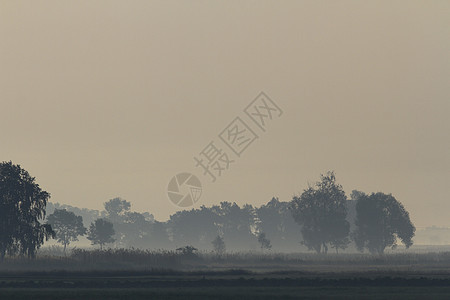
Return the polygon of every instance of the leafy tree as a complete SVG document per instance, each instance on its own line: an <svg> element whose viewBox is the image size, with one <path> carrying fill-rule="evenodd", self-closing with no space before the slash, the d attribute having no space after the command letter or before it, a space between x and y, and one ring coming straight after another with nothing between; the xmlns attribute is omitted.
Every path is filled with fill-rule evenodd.
<svg viewBox="0 0 450 300"><path fill-rule="evenodd" d="M266 234L264 233L260 233L258 236L258 241L260 245L262 250L270 250L272 247L270 240L266 238Z"/></svg>
<svg viewBox="0 0 450 300"><path fill-rule="evenodd" d="M149 237L151 233L152 228L152 222L148 221L144 215L140 213L136 212L127 212L124 222L120 224L119 229L117 229L115 223L116 232L116 236L120 234L120 241L123 246L131 246L139 248L147 248L151 246L149 243Z"/></svg>
<svg viewBox="0 0 450 300"><path fill-rule="evenodd" d="M241 209L236 203L225 202L221 202L220 206L215 206L211 209L216 210L218 218L217 224L223 234L224 239L228 248L235 249L240 249L244 246L256 249L257 245L254 232L255 232L257 219L256 211L252 205L245 204Z"/></svg>
<svg viewBox="0 0 450 300"><path fill-rule="evenodd" d="M115 233L112 223L104 219L97 219L96 221L91 223L88 233L87 239L91 240L92 245L96 245L96 244L100 245L101 251L104 245L108 243L112 243L116 240L113 237Z"/></svg>
<svg viewBox="0 0 450 300"><path fill-rule="evenodd" d="M0 260L2 260L6 254L13 255L17 254L26 255L30 258L34 258L36 252L44 242L55 235L50 225L40 223L45 217L45 211L47 202L50 197L49 193L41 189L30 174L19 165L15 165L11 162L0 162Z"/></svg>
<svg viewBox="0 0 450 300"><path fill-rule="evenodd" d="M203 248L210 247L211 240L212 240L220 233L218 224L221 222L219 217L213 209L202 206L198 209L179 211L172 215L170 217L169 223L172 236L177 245L190 244Z"/></svg>
<svg viewBox="0 0 450 300"><path fill-rule="evenodd" d="M109 219L114 222L118 221L125 218L126 214L130 209L131 205L131 203L119 197L115 197L117 198L112 199L107 202L104 203L104 206L107 213Z"/></svg>
<svg viewBox="0 0 450 300"><path fill-rule="evenodd" d="M397 244L397 237L401 240L404 245L408 248L413 244L412 239L415 233L415 228L410 219L409 214L401 203L396 200L391 194L373 193L370 196L365 194L359 195L356 207L356 229L353 235L357 248L362 252L365 247L372 253L376 253L383 254L386 247L396 248Z"/></svg>
<svg viewBox="0 0 450 300"><path fill-rule="evenodd" d="M332 240L330 243L331 247L335 249L336 253L339 253L339 249L344 250L347 248L350 243L350 239L347 235L346 237ZM342 230L346 230L348 236L349 232L349 229L347 229L343 226L338 229ZM337 236L343 236L343 233L337 233Z"/></svg>
<svg viewBox="0 0 450 300"><path fill-rule="evenodd" d="M84 225L85 224L89 224L99 218L107 217L106 216L106 211L102 211L85 208L80 208L66 204L61 204L57 202L48 202L47 204L46 211L47 215L48 215L52 214L55 210L56 209L64 209L70 212L72 212L76 215L82 217Z"/></svg>
<svg viewBox="0 0 450 300"><path fill-rule="evenodd" d="M290 204L289 202L282 202L277 198L273 197L272 200L256 209L256 212L258 220L257 222L258 232L264 232L270 240L272 245L278 249L287 251L297 246L300 239L299 226L295 221L289 208Z"/></svg>
<svg viewBox="0 0 450 300"><path fill-rule="evenodd" d="M149 239L148 240L149 244L156 248L156 247L163 248L168 248L173 247L172 241L170 240L168 232L168 227L167 222L163 222L155 221L155 222L151 224L150 231Z"/></svg>
<svg viewBox="0 0 450 300"><path fill-rule="evenodd" d="M303 238L303 242L310 250L314 250L318 253L322 252L327 253L329 244L333 247L343 247L346 243L346 239L348 239L349 229L349 223L346 219L347 210L346 205L347 199L341 185L337 184L334 172L329 172L325 175L321 175L321 180L316 183L314 187L310 187L303 192L300 197L294 195L291 205L292 214L295 220L301 227L301 231Z"/></svg>
<svg viewBox="0 0 450 300"><path fill-rule="evenodd" d="M216 253L220 255L224 254L226 250L226 248L224 240L220 235L216 235L218 236L212 241L213 248Z"/></svg>
<svg viewBox="0 0 450 300"><path fill-rule="evenodd" d="M48 216L47 221L52 227L56 234L57 242L61 243L64 247L64 252L66 252L66 247L73 241L78 241L78 236L86 234L86 229L83 225L83 220L81 216L77 216L72 212L70 212L65 209L56 209L52 214Z"/></svg>
<svg viewBox="0 0 450 300"><path fill-rule="evenodd" d="M115 231L114 239L115 239L116 246L123 247L133 246L134 247L145 248L149 246L148 239L151 229L151 222L147 220L146 216L140 213L130 211L131 203L119 197L117 197L104 203L106 214L106 219L112 223Z"/></svg>

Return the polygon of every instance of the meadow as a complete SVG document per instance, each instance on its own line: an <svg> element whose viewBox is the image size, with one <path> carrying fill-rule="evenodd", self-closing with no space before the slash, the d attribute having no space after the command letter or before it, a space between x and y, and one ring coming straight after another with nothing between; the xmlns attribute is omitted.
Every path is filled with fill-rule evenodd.
<svg viewBox="0 0 450 300"><path fill-rule="evenodd" d="M104 250L74 249L65 254L57 247L43 248L35 259L8 257L0 264L0 299L187 299L313 299L331 298L336 299L446 299L450 294L450 252L408 252L400 251L379 255L352 253L320 255L309 253L233 252L220 255L210 252L182 253L178 251L126 249L108 249Z"/></svg>

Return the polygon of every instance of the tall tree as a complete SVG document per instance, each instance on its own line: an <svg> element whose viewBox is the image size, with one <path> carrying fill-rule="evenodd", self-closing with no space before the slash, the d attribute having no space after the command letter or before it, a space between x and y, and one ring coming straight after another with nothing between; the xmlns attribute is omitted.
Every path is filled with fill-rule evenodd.
<svg viewBox="0 0 450 300"><path fill-rule="evenodd" d="M244 249L256 249L257 247L256 237L257 217L255 209L252 205L245 204L242 208L235 203L225 202L221 202L220 207L216 206L213 206L212 210L217 210L218 221L217 224L223 234L223 236L228 248L233 250Z"/></svg>
<svg viewBox="0 0 450 300"><path fill-rule="evenodd" d="M123 219L126 217L126 213L130 210L131 204L130 202L123 199L119 197L116 197L104 203L104 206L109 218L112 222L115 222Z"/></svg>
<svg viewBox="0 0 450 300"><path fill-rule="evenodd" d="M92 245L96 245L96 244L100 245L102 251L104 245L109 243L113 243L115 240L113 237L115 233L112 223L104 219L98 219L94 222L92 222L89 228L87 239L91 241Z"/></svg>
<svg viewBox="0 0 450 300"><path fill-rule="evenodd" d="M258 232L264 232L271 243L277 250L286 251L291 251L294 247L298 246L301 236L299 231L300 227L295 221L289 208L290 204L289 202L282 202L277 198L273 197L272 200L256 209L258 220L257 222Z"/></svg>
<svg viewBox="0 0 450 300"><path fill-rule="evenodd" d="M327 172L327 175L321 175L321 180L312 187L310 187L303 192L300 197L294 195L291 205L292 214L295 220L301 227L301 231L303 238L303 242L309 249L314 250L318 253L322 252L327 253L329 246L342 248L347 244L346 239L348 239L349 229L349 223L346 219L347 210L346 209L346 196L341 185L337 184L334 172Z"/></svg>
<svg viewBox="0 0 450 300"><path fill-rule="evenodd" d="M74 241L78 241L78 236L85 234L87 229L83 226L83 220L81 216L77 216L72 212L70 212L65 209L56 209L53 213L47 217L47 222L51 225L56 234L57 243L61 243L64 247L64 252L66 252L66 248L70 243Z"/></svg>
<svg viewBox="0 0 450 300"><path fill-rule="evenodd" d="M152 222L147 220L143 214L136 212L126 212L126 218L123 223L117 225L113 222L116 233L115 237L119 236L120 240L118 241L120 246L128 247L131 246L138 248L147 248L151 246L149 237L150 237L152 229Z"/></svg>
<svg viewBox="0 0 450 300"><path fill-rule="evenodd" d="M167 222L163 222L155 221L151 225L150 230L150 234L148 238L148 242L152 247L157 248L163 248L167 249L173 247L173 243L170 239L169 234L169 230Z"/></svg>
<svg viewBox="0 0 450 300"><path fill-rule="evenodd" d="M265 233L260 233L258 236L258 241L260 245L261 249L262 250L270 250L272 247L270 240L267 238Z"/></svg>
<svg viewBox="0 0 450 300"><path fill-rule="evenodd" d="M371 195L359 194L356 206L356 229L353 235L357 248L362 251L366 248L372 253L376 253L383 254L386 247L396 248L397 244L397 237L408 249L413 243L412 239L415 233L415 228L410 219L409 214L401 203L394 198L391 194L373 193Z"/></svg>
<svg viewBox="0 0 450 300"><path fill-rule="evenodd" d="M45 210L47 202L50 197L49 193L41 189L39 185L35 182L35 178L30 176L28 172L20 167L20 165L15 165L11 162L0 162L0 258L2 261L6 254L13 255L17 254L26 255L30 258L34 258L36 252L44 242L55 235L50 225L40 223L45 217Z"/></svg>
<svg viewBox="0 0 450 300"><path fill-rule="evenodd" d="M222 237L220 235L216 235L218 236L212 241L213 248L215 252L219 255L220 255L224 254L226 250L226 246L224 241Z"/></svg>
<svg viewBox="0 0 450 300"><path fill-rule="evenodd" d="M172 236L176 245L183 245L190 244L200 248L204 248L211 247L211 241L220 233L218 228L219 218L212 209L202 206L198 209L179 211L172 215L170 217L169 223Z"/></svg>

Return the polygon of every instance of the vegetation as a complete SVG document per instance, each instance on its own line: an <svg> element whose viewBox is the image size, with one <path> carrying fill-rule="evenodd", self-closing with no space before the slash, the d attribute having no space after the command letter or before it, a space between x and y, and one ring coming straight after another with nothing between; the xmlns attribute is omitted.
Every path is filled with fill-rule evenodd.
<svg viewBox="0 0 450 300"><path fill-rule="evenodd" d="M92 245L100 245L101 250L105 244L112 243L116 240L112 237L115 233L112 223L107 220L103 219L98 219L90 225L87 238L91 241Z"/></svg>
<svg viewBox="0 0 450 300"><path fill-rule="evenodd" d="M268 250L273 248L295 250L300 242L309 249L321 253L327 253L330 247L335 249L336 253L347 248L352 241L358 250L368 249L372 253L383 253L386 247L395 247L399 238L407 247L411 247L415 229L405 208L393 196L380 193L368 195L357 191L352 191L352 199L356 201L356 209L352 209L353 219L348 219L347 208L349 203L341 185L337 184L334 172L328 172L313 186L308 187L300 196L295 196L290 203L280 201L275 197L265 205L258 208L247 204L241 207L235 203L225 202L209 207L180 211L171 216L167 222L157 222L151 214L131 211L131 203L118 197L104 203L105 211L92 214L87 210L79 211L92 219L87 237L93 245L100 245L100 250L107 244L115 243L113 247L161 248L172 249L177 247L183 253L193 254L196 249L212 249L218 254L223 255L226 249L233 252L241 248ZM54 207L45 225L38 221L44 219L46 206L50 194L41 190L35 180L24 170L10 162L1 164L0 198L1 202L0 254L2 259L7 255L21 254L33 257L46 238L56 237L58 242L62 244L65 252L68 245L86 233L82 217L68 210ZM350 222L355 229L350 235Z"/></svg>
<svg viewBox="0 0 450 300"><path fill-rule="evenodd" d="M78 241L78 236L86 234L87 229L83 225L83 221L81 216L76 216L73 212L69 212L64 209L56 209L52 214L48 216L47 221L55 232L57 241L62 244L64 248L64 252L66 252L66 248L70 243L74 241Z"/></svg>
<svg viewBox="0 0 450 300"><path fill-rule="evenodd" d="M227 252L220 256L212 251L202 251L183 247L178 250L148 250L115 248L103 249L69 249L66 256L61 247L44 247L39 250L35 259L31 260L25 258L6 256L4 260L0 265L0 272L9 270L26 271L50 271L54 270L85 271L135 270L147 271L152 269L165 270L229 270L242 269L250 271L278 271L288 273L292 271L307 272L330 272L330 270L338 270L342 272L361 272L396 271L425 272L433 272L437 274L450 270L450 252L441 252L441 248L427 249L425 253L409 252L403 252L398 249L385 254L355 253L351 254L347 253L320 255L313 253L286 253L253 251L241 252Z"/></svg>
<svg viewBox="0 0 450 300"><path fill-rule="evenodd" d="M188 246L181 247L176 249L176 251L180 253L185 256L191 256L191 257L195 256L195 255L198 250L198 249L190 245L186 245Z"/></svg>
<svg viewBox="0 0 450 300"><path fill-rule="evenodd" d="M222 237L219 234L212 242L213 248L215 252L219 255L223 255L224 254L226 250L226 246L224 241Z"/></svg>
<svg viewBox="0 0 450 300"><path fill-rule="evenodd" d="M374 193L369 196L361 193L357 202L356 207L357 214L356 223L357 228L354 234L354 239L357 246L361 251L366 248L372 253L377 253L382 254L387 246L394 248L397 246L397 237L401 240L404 245L408 248L413 244L412 238L416 229L410 220L409 215L404 206L391 195L387 195L382 193Z"/></svg>
<svg viewBox="0 0 450 300"><path fill-rule="evenodd" d="M291 204L291 208L294 219L301 227L301 231L303 238L303 242L309 249L313 249L318 253L327 253L329 245L335 248L345 249L349 243L348 238L350 225L346 218L347 213L346 206L347 199L344 191L341 185L337 184L334 172L329 172L325 175L321 175L321 180L316 183L314 187L310 187L303 192L300 196L294 196Z"/></svg>
<svg viewBox="0 0 450 300"><path fill-rule="evenodd" d="M266 238L266 234L264 233L260 233L258 236L258 241L260 244L261 250L270 250L272 247L270 240Z"/></svg>
<svg viewBox="0 0 450 300"><path fill-rule="evenodd" d="M20 254L32 258L43 243L55 234L50 225L40 223L45 217L45 210L47 202L50 197L49 193L41 189L32 176L18 165L15 165L10 162L2 162L0 165L0 260L3 260L6 254L11 255Z"/></svg>

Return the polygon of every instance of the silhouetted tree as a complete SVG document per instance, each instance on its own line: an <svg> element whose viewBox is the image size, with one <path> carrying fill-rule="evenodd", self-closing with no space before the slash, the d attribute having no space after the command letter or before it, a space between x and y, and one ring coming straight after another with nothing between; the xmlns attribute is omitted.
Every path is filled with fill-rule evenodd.
<svg viewBox="0 0 450 300"><path fill-rule="evenodd" d="M26 255L30 258L34 258L36 252L44 242L55 235L49 224L41 224L39 220L45 219L45 210L47 202L50 197L49 193L42 190L35 181L35 178L30 176L28 172L20 167L20 165L15 165L10 162L0 162L0 260L2 260L6 254L13 255L17 254Z"/></svg>
<svg viewBox="0 0 450 300"><path fill-rule="evenodd" d="M339 253L339 249L344 250L347 248L350 243L350 239L347 235L347 237L335 239L330 242L331 247L335 249L336 253ZM346 229L343 226L338 229L345 230L346 230L348 235L348 229ZM341 236L344 235L338 232L337 235L337 236Z"/></svg>
<svg viewBox="0 0 450 300"><path fill-rule="evenodd" d="M169 225L171 234L176 245L191 244L202 248L206 248L211 246L210 242L219 234L219 229L220 217L210 208L201 205L200 209L195 209L179 211L170 216Z"/></svg>
<svg viewBox="0 0 450 300"><path fill-rule="evenodd" d="M57 242L62 244L64 247L64 252L66 252L66 247L73 241L78 241L78 236L86 234L87 229L83 225L83 220L81 216L77 216L72 212L70 212L64 209L56 209L52 214L48 216L47 221L52 227L56 234Z"/></svg>
<svg viewBox="0 0 450 300"><path fill-rule="evenodd" d="M257 248L255 229L256 231L257 215L253 206L246 204L241 208L235 203L225 202L221 202L219 207L212 207L217 210L218 219L217 223L221 232L223 233L223 237L228 248L234 249L251 248Z"/></svg>
<svg viewBox="0 0 450 300"><path fill-rule="evenodd" d="M146 248L149 246L148 239L150 232L151 222L146 219L146 216L140 213L130 211L131 203L119 197L117 197L104 203L106 214L106 219L113 223L115 233L114 238L117 246L122 247L127 247L131 246L141 248ZM151 216L152 222L154 218Z"/></svg>
<svg viewBox="0 0 450 300"><path fill-rule="evenodd" d="M106 211L102 211L85 208L80 208L66 204L62 204L53 202L48 202L47 204L46 211L47 215L48 215L52 214L55 210L56 209L64 209L70 212L72 212L76 215L82 217L84 226L88 226L97 219L106 217Z"/></svg>
<svg viewBox="0 0 450 300"><path fill-rule="evenodd" d="M155 221L151 225L149 239L148 241L151 246L154 247L164 248L169 249L167 248L173 247L173 244L169 237L168 229L168 225L167 222L163 222Z"/></svg>
<svg viewBox="0 0 450 300"><path fill-rule="evenodd" d="M107 217L113 222L120 221L118 220L122 220L125 218L126 214L130 209L131 205L131 203L119 197L115 197L117 198L112 199L107 202L104 203L104 206L107 213Z"/></svg>
<svg viewBox="0 0 450 300"><path fill-rule="evenodd" d="M301 227L301 231L303 238L303 242L309 249L314 250L318 253L322 252L327 253L328 249L328 245L344 245L349 233L349 223L346 219L346 203L347 199L341 185L337 184L334 172L329 172L325 175L321 175L321 180L315 184L315 187L310 187L303 192L300 197L294 196L291 204L291 208L294 219Z"/></svg>
<svg viewBox="0 0 450 300"><path fill-rule="evenodd" d="M356 207L356 229L353 235L357 248L362 252L365 247L372 253L376 253L383 254L386 247L396 248L397 244L397 237L401 240L404 245L408 248L413 244L412 239L415 233L415 228L410 219L409 214L401 203L396 200L391 194L373 193L369 196L364 194L359 195Z"/></svg>
<svg viewBox="0 0 450 300"><path fill-rule="evenodd" d="M131 246L139 248L148 248L150 245L149 241L149 237L151 233L152 222L148 221L144 215L140 213L136 212L127 212L124 222L120 224L119 230L120 230L119 234L121 238L120 242L124 246ZM118 232L116 227L116 236Z"/></svg>
<svg viewBox="0 0 450 300"><path fill-rule="evenodd" d="M213 248L216 253L220 255L224 254L226 250L226 246L224 241L222 237L219 234L212 242Z"/></svg>
<svg viewBox="0 0 450 300"><path fill-rule="evenodd" d="M287 250L296 247L301 237L299 231L300 227L295 221L289 208L290 204L289 202L282 202L277 198L273 197L272 200L256 209L258 232L264 232L270 240L272 245L277 249Z"/></svg>
<svg viewBox="0 0 450 300"><path fill-rule="evenodd" d="M96 245L96 244L100 245L100 248L103 249L103 246L108 243L112 243L116 240L113 237L115 233L112 223L104 219L98 219L90 225L87 238L91 241L92 245Z"/></svg>
<svg viewBox="0 0 450 300"><path fill-rule="evenodd" d="M260 233L258 236L258 241L260 245L262 251L263 250L270 250L272 247L270 240L266 238L266 234L264 233Z"/></svg>

